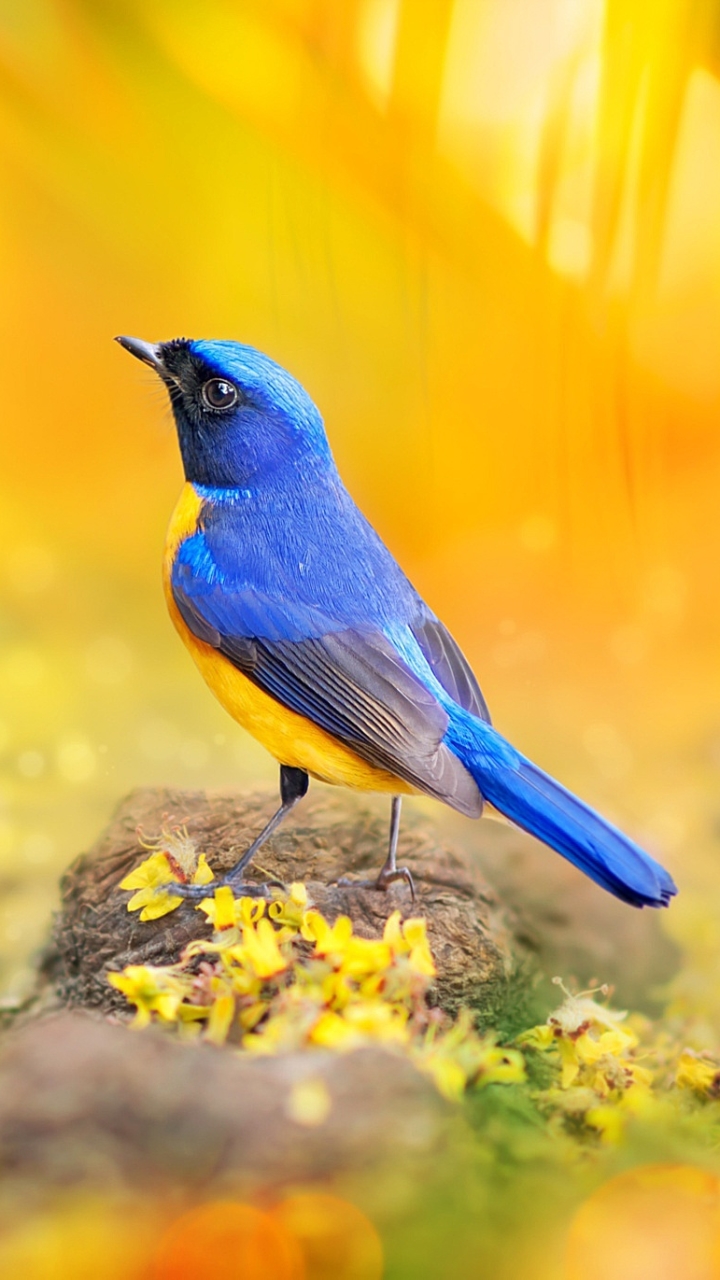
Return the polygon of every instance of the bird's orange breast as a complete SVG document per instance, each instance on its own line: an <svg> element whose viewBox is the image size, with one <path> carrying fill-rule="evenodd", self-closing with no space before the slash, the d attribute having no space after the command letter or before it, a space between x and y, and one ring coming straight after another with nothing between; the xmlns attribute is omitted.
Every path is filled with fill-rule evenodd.
<svg viewBox="0 0 720 1280"><path fill-rule="evenodd" d="M163 577L166 600L172 621L212 691L231 716L246 729L282 764L302 769L320 780L361 790L410 793L416 791L409 784L384 771L367 764L349 749L310 721L285 707L250 681L225 656L193 634L182 618L173 597L171 586L172 567L179 547L183 541L197 531L203 500L191 483L185 483L171 520L166 539Z"/></svg>

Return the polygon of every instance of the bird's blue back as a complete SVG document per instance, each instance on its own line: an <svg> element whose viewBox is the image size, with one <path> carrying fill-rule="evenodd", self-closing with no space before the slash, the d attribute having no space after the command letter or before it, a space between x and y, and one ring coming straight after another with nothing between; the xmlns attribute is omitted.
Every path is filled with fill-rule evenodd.
<svg viewBox="0 0 720 1280"><path fill-rule="evenodd" d="M196 486L204 502L201 530L181 546L177 563L190 567L197 582L217 583L232 592L248 587L289 610L257 621L257 634L276 640L300 640L328 628L340 631L350 627L388 629L416 621L427 608L373 528L361 514L344 487L331 459L319 472L298 474L290 467L235 491ZM312 620L322 614L322 624Z"/></svg>

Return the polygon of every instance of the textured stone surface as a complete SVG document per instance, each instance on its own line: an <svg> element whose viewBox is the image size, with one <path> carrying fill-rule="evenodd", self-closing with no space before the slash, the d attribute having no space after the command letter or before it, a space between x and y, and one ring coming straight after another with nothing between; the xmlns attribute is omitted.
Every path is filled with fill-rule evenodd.
<svg viewBox="0 0 720 1280"><path fill-rule="evenodd" d="M407 885L399 881L387 893L339 888L333 882L345 874L365 877L380 869L387 841L389 804L316 788L261 851L253 876L305 881L313 903L332 921L341 913L350 915L359 936L378 937L389 914L398 907L406 915L425 915L438 974L434 999L451 1013L463 1002L477 1007L490 1019L501 1006L514 965L511 932L498 899L472 857L439 838L432 822L409 809L402 824L398 860L413 872L418 896L413 905ZM124 998L107 984L107 972L130 964L175 962L188 940L210 934L203 915L188 903L156 922L142 923L125 909L129 894L116 888L120 880L147 855L138 842L137 828L152 838L166 822L183 823L216 872L229 868L272 813L278 798L270 794L245 795L141 789L128 796L93 849L74 862L61 882L62 908L44 967L45 976L64 1004L111 1012L125 1009Z"/></svg>
<svg viewBox="0 0 720 1280"><path fill-rule="evenodd" d="M680 968L681 952L665 927L674 910L637 909L624 904L600 888L562 857L512 826L496 821L468 822L449 814L445 825L450 839L461 842L467 855L489 880L509 913L518 946L533 957L536 968L548 978L556 974L580 988L607 982L614 990L613 1002L616 1007L640 1010L651 1016L659 1016L665 1004L664 988ZM558 993L544 981L539 992L554 1004Z"/></svg>
<svg viewBox="0 0 720 1280"><path fill-rule="evenodd" d="M184 1045L154 1029L138 1032L77 1010L39 1018L7 1034L0 1057L0 1155L3 1195L11 1184L34 1188L90 1185L99 1190L113 1187L162 1192L164 1185L207 1193L228 1184L236 1194L242 1190L324 1178L350 1170L356 1173L392 1157L393 1164L429 1158L442 1139L445 1118L452 1109L406 1059L371 1047L342 1055L318 1051L260 1059L200 1044ZM327 1116L317 1125L302 1125L292 1118L292 1088L307 1078L324 1082L330 1104Z"/></svg>

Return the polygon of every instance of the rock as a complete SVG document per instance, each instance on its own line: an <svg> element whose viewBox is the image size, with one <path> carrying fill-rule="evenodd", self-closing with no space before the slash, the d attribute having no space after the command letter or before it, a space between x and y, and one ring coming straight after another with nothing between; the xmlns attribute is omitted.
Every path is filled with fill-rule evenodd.
<svg viewBox="0 0 720 1280"><path fill-rule="evenodd" d="M0 1159L3 1168L2 1199L7 1200L11 1183L19 1203L28 1189L90 1185L96 1190L131 1188L138 1194L148 1191L159 1197L174 1187L206 1194L228 1184L236 1196L249 1189L320 1179L349 1170L355 1173L392 1157L393 1165L429 1156L440 1141L450 1106L407 1059L372 1047L341 1055L319 1051L261 1059L200 1044L182 1044L154 1028L138 1033L77 1010L39 1018L9 1033L0 1056ZM307 1080L320 1081L327 1093L328 1114L311 1126L293 1118L293 1089Z"/></svg>
<svg viewBox="0 0 720 1280"><path fill-rule="evenodd" d="M681 951L663 927L667 914L664 910L634 909L611 896L564 859L513 826L499 821L469 823L450 814L447 828L450 839L461 844L472 861L487 878L508 912L518 949L533 956L536 968L549 978L556 974L578 989L607 982L613 989L613 1006L659 1016L665 1004L663 990L680 968ZM543 982L541 994L549 1006L557 1003L558 992Z"/></svg>
<svg viewBox="0 0 720 1280"><path fill-rule="evenodd" d="M409 804L402 825L397 860L411 869L418 890L413 904L407 885L399 881L386 892L338 888L334 881L346 874L362 877L377 872L385 856L389 804L317 787L261 851L251 876L257 879L304 880L313 903L331 922L342 913L351 916L357 935L377 938L392 910L425 917L438 973L433 999L451 1014L462 1004L472 1005L491 1022L502 1008L516 964L509 921L472 856L440 839L431 822ZM278 799L269 793L245 795L141 789L128 796L93 849L73 862L61 882L61 910L43 967L43 977L62 1005L115 1013L128 1011L123 997L107 983L107 973L130 964L172 964L190 939L211 935L204 917L191 903L156 921L143 923L126 909L129 894L117 889L119 881L148 855L138 842L137 828L152 837L167 823L183 824L217 873L229 868L272 813Z"/></svg>

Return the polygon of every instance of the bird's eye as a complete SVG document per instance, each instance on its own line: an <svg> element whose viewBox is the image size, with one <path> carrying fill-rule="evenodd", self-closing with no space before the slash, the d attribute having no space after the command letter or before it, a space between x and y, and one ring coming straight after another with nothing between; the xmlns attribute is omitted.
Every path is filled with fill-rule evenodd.
<svg viewBox="0 0 720 1280"><path fill-rule="evenodd" d="M238 400L238 393L236 387L225 379L214 378L205 382L202 387L202 396L207 406L213 409L226 409L235 405Z"/></svg>

